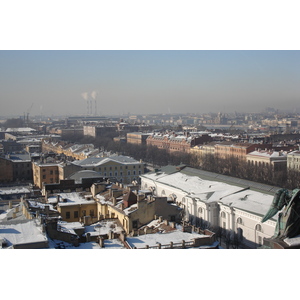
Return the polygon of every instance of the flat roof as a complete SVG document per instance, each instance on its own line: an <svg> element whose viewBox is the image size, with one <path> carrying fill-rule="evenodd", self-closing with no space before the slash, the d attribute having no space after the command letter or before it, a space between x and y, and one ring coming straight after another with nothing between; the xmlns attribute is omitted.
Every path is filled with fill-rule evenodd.
<svg viewBox="0 0 300 300"><path fill-rule="evenodd" d="M68 193L56 193L55 196L50 196L47 201L50 203L52 203L58 198L56 198L58 194L60 197L60 199L64 199L65 202L61 202L61 201L57 204L60 206L66 206L77 205L82 204L95 203L95 201L94 199L90 200L88 200L79 192L72 192ZM91 197L92 199L92 194Z"/></svg>
<svg viewBox="0 0 300 300"><path fill-rule="evenodd" d="M23 244L39 242L46 241L48 240L45 234L43 234L41 230L36 226L35 220L24 220L15 224L7 222L5 223L0 223L0 239L6 239L8 243L8 247L19 244Z"/></svg>

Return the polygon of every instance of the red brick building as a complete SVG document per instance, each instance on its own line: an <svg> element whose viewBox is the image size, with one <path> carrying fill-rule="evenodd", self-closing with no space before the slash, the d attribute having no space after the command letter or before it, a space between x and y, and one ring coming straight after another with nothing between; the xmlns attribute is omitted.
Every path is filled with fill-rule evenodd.
<svg viewBox="0 0 300 300"><path fill-rule="evenodd" d="M150 145L155 146L160 149L164 149L168 151L169 153L178 152L189 153L191 148L197 145L206 143L211 141L213 139L208 135L204 135L195 137L187 136L165 135L151 135L146 139L147 146Z"/></svg>

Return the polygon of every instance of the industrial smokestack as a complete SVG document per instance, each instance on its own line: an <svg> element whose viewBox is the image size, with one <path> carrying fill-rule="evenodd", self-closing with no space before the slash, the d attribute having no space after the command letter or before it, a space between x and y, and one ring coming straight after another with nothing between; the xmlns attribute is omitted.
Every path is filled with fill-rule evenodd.
<svg viewBox="0 0 300 300"><path fill-rule="evenodd" d="M81 93L82 98L86 101L87 105L86 110L87 108L87 113L85 114L89 115L89 108L88 93L86 92L82 92L84 93Z"/></svg>
<svg viewBox="0 0 300 300"><path fill-rule="evenodd" d="M97 102L96 104L97 90L96 92L95 90L91 92L91 96L94 101L94 115L97 115Z"/></svg>

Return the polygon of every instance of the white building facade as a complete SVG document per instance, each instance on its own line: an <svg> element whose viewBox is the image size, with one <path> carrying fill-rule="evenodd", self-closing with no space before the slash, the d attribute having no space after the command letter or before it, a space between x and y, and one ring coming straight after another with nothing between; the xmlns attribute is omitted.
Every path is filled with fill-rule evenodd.
<svg viewBox="0 0 300 300"><path fill-rule="evenodd" d="M203 180L197 176L189 176L179 172L171 174L161 173L148 173L141 176L141 188L153 190L157 196L165 196L175 199L173 200L185 210L185 220L195 225L204 224L215 227L219 226L229 231L238 232L242 233L244 239L243 243L250 248L256 248L263 244L263 239L272 237L276 226L276 216L262 224L261 219L269 209L273 199L273 195L268 195L245 188L214 181Z"/></svg>

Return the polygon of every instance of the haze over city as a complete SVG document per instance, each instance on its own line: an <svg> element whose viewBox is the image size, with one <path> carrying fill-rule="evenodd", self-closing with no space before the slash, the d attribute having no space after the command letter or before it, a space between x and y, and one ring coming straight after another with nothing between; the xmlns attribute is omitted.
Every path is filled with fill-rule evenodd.
<svg viewBox="0 0 300 300"><path fill-rule="evenodd" d="M22 116L31 108L30 115L75 115L87 113L86 100L93 100L97 105L93 113L99 115L148 114L159 113L190 113L223 112L259 112L268 107L292 111L300 107L299 103L300 87L300 51L294 51L195 51L166 51L73 51L18 51L0 51L1 76L0 87L1 116Z"/></svg>

